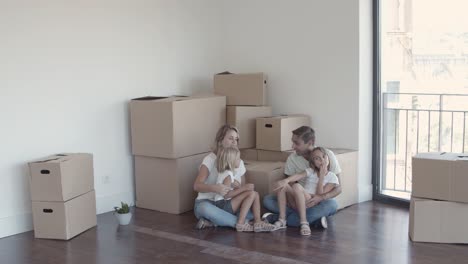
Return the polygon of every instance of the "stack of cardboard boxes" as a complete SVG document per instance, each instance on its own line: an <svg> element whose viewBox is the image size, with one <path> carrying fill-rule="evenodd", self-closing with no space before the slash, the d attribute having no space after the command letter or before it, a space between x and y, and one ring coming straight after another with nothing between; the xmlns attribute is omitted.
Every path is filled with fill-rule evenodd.
<svg viewBox="0 0 468 264"><path fill-rule="evenodd" d="M39 238L60 239L67 240L95 226L97 222L96 213L96 203L94 187L93 158L91 154L81 153L74 154L60 154L52 156L29 163L30 173L30 189L32 204L33 221L35 237Z"/></svg>
<svg viewBox="0 0 468 264"><path fill-rule="evenodd" d="M239 129L241 139L239 146L241 150L241 157L245 162L247 171L246 176L246 181L255 184L257 190L262 197L267 194L272 192L275 182L284 178L284 165L289 155L293 153L291 139L292 131L301 126L311 126L310 117L305 115L291 115L271 116L271 107L266 107L266 88L267 80L264 73L239 74L221 73L214 76L214 87L215 93L225 95L227 99L227 122ZM357 151L342 149L332 149L335 153L342 169L341 178L342 193L336 198L340 209L357 203L358 199L357 174Z"/></svg>
<svg viewBox="0 0 468 264"><path fill-rule="evenodd" d="M413 241L424 242L457 243L468 243L468 231L465 227L468 220L468 154L448 153L421 153L414 156L412 160L412 196L410 206L410 214L409 235Z"/></svg>
<svg viewBox="0 0 468 264"><path fill-rule="evenodd" d="M265 73L233 74L227 72L214 75L214 95L195 96L183 97L179 96L167 97L146 97L133 99L130 103L132 150L135 160L136 204L138 207L176 214L192 210L196 194L193 190L193 185L200 164L213 145L217 130L226 123L239 128L241 156L247 166L246 181L254 184L262 197L271 192L275 182L284 177L284 162L291 151L291 131L303 125L310 125L310 117L303 115L295 115L271 116L273 110L266 103L266 89L267 79Z"/></svg>
<svg viewBox="0 0 468 264"><path fill-rule="evenodd" d="M200 96L145 97L133 99L130 103L132 151L135 161L136 206L142 208L177 214L192 210L196 195L193 189L193 185L200 165L212 146L217 130L226 122L226 100L225 96L208 95Z"/></svg>
<svg viewBox="0 0 468 264"><path fill-rule="evenodd" d="M274 183L284 177L284 160L271 160L259 161L257 154L257 149L263 149L276 151L282 153L281 151L291 149L291 143L290 139L292 130L303 125L310 125L310 117L303 115L277 116L272 116L272 110L270 106L266 106L266 91L267 79L265 73L233 74L227 72L214 75L214 93L227 96L227 123L239 128L240 140L241 157L244 161L247 170L246 175L246 182L255 184L255 188L259 193L261 197L273 191Z"/></svg>

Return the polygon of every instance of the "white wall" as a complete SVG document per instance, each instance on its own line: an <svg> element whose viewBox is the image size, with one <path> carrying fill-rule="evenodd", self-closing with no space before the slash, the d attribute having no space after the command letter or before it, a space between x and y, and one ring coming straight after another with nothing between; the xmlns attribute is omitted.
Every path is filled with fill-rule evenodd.
<svg viewBox="0 0 468 264"><path fill-rule="evenodd" d="M0 198L5 203L0 213L0 237L32 229L28 188L27 161L53 153L64 152L92 152L94 156L98 213L107 212L121 200L134 202L132 160L130 151L127 102L130 98L147 95L163 95L210 91L212 87L212 73L225 70L240 72L263 71L269 75L269 90L268 99L275 113L306 113L312 116L313 126L317 131L319 145L360 149L360 200L369 199L370 174L371 82L369 24L359 17L369 15L370 0L324 0L320 1L244 0L233 1L203 0L168 0L148 1L142 0L30 1L0 0L0 119L2 123L0 131L0 179L3 183Z"/></svg>
<svg viewBox="0 0 468 264"><path fill-rule="evenodd" d="M131 98L148 95L167 95L211 90L212 75L219 67L218 49L219 35L219 16L216 0L192 1L105 1L13 1L1 0L0 5L0 106L1 127L0 132L0 179L2 183L0 198L3 204L0 214L0 237L6 236L32 229L27 162L33 159L60 152L89 152L94 154L95 180L98 213L109 211L121 201L134 202L132 157L130 151L127 103Z"/></svg>
<svg viewBox="0 0 468 264"><path fill-rule="evenodd" d="M373 50L372 15L372 0L359 0L359 148L359 160L358 164L359 186L359 201L366 201L372 199L372 141L373 95L373 58L372 54Z"/></svg>
<svg viewBox="0 0 468 264"><path fill-rule="evenodd" d="M372 39L371 0L326 0L321 1L299 0L292 1L270 0L240 0L236 1L224 1L224 21L223 52L225 69L235 72L265 71L269 76L268 91L268 100L276 114L291 113L306 113L312 117L312 127L316 129L318 145L354 149L359 150L359 194L360 202L371 199L372 92Z"/></svg>

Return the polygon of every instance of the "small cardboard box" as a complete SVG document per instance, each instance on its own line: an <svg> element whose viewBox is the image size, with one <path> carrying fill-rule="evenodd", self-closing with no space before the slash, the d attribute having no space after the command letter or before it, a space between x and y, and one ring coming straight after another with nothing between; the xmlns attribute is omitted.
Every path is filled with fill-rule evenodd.
<svg viewBox="0 0 468 264"><path fill-rule="evenodd" d="M240 155L242 160L258 161L257 150L255 149L243 149L241 150L240 151Z"/></svg>
<svg viewBox="0 0 468 264"><path fill-rule="evenodd" d="M65 202L49 202L33 201L32 205L34 232L36 238L42 238L68 240L85 231L97 225L95 192L94 190Z"/></svg>
<svg viewBox="0 0 468 264"><path fill-rule="evenodd" d="M134 155L164 158L169 158L173 159L208 152L213 144L214 139L218 129L226 123L226 98L223 96L209 95L201 96L179 97L146 97L133 99L130 103L131 127L132 151Z"/></svg>
<svg viewBox="0 0 468 264"><path fill-rule="evenodd" d="M309 116L305 115L282 115L284 116L265 117L256 119L256 148L263 150L279 151L292 150L292 144L291 139L292 135L292 131L302 126L310 126L311 120Z"/></svg>
<svg viewBox="0 0 468 264"><path fill-rule="evenodd" d="M468 221L468 204L462 203L424 199L412 197L410 205L409 237L416 242L428 242L451 243L468 243L468 229L465 228Z"/></svg>
<svg viewBox="0 0 468 264"><path fill-rule="evenodd" d="M264 73L233 74L228 72L225 72L214 75L214 94L225 95L227 98L227 105L260 106L266 105L266 87L267 79Z"/></svg>
<svg viewBox="0 0 468 264"><path fill-rule="evenodd" d="M240 138L239 147L240 149L251 148L255 148L256 144L256 117L262 117L271 116L272 112L271 107L267 106L228 106L227 109L227 123L234 126L239 130Z"/></svg>
<svg viewBox="0 0 468 264"><path fill-rule="evenodd" d="M193 184L198 173L198 169L204 158L208 153L204 153L186 157L176 159L168 159L140 156L135 156L135 171L136 193L136 205L137 207L175 214L179 214L193 209L196 193L193 189Z"/></svg>
<svg viewBox="0 0 468 264"><path fill-rule="evenodd" d="M468 183L468 154L450 153L420 153L414 156L412 160L412 195L416 197L468 203L468 193L467 189Z"/></svg>
<svg viewBox="0 0 468 264"><path fill-rule="evenodd" d="M255 186L255 190L259 193L261 201L265 195L270 194L274 190L275 184L278 180L284 179L284 162L270 162L248 161L244 161L245 166L246 170L245 178L247 183L253 183Z"/></svg>
<svg viewBox="0 0 468 264"><path fill-rule="evenodd" d="M281 151L272 151L262 150L258 150L258 161L277 161L286 162L289 156L290 155L295 152L293 150Z"/></svg>
<svg viewBox="0 0 468 264"><path fill-rule="evenodd" d="M66 153L54 155L35 161L29 163L30 177L30 189L32 201L67 201L90 191L94 189L93 155L86 153Z"/></svg>

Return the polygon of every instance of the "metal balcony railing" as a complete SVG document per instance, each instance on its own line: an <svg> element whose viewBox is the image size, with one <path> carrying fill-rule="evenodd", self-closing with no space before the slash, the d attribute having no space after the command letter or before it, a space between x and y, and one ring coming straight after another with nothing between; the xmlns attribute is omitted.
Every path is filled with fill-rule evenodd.
<svg viewBox="0 0 468 264"><path fill-rule="evenodd" d="M412 156L420 152L465 152L468 148L468 143L466 139L468 120L468 94L440 94L418 93L383 93L382 158L382 192L403 193L403 197L408 197L411 193L412 166L411 161Z"/></svg>

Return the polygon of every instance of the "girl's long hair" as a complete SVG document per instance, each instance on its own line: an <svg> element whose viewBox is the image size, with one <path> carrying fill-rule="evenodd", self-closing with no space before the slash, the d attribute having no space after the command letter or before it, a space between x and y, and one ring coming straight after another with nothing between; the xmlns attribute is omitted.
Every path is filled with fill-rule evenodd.
<svg viewBox="0 0 468 264"><path fill-rule="evenodd" d="M226 148L220 147L218 150L216 162L216 166L219 173L221 173L227 170L234 171L235 169L235 165L238 159L240 159L240 152L237 148L233 147L230 147Z"/></svg>

